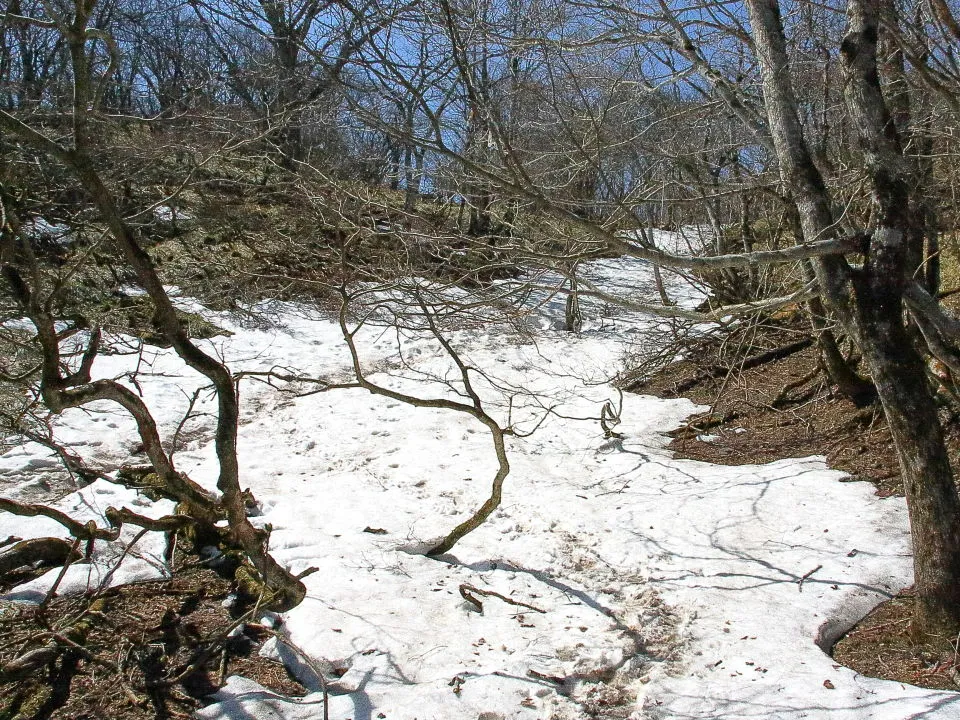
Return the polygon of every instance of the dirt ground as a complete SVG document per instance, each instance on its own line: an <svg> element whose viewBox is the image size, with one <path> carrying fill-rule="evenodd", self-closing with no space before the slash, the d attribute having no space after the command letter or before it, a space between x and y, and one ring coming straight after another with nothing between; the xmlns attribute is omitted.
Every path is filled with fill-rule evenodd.
<svg viewBox="0 0 960 720"><path fill-rule="evenodd" d="M151 720L190 717L230 674L244 675L275 691L291 695L305 695L305 689L287 674L283 666L259 656L258 651L274 630L260 623L260 615L251 604L235 597L231 583L203 565L184 563L171 580L125 585L92 597L75 596L53 599L46 608L14 604L0 605L0 718L12 720L103 720L108 710L111 720ZM59 650L44 657L44 648L55 643ZM25 662L32 650L37 655L35 663Z"/></svg>
<svg viewBox="0 0 960 720"><path fill-rule="evenodd" d="M692 417L685 426L674 433L670 448L682 457L729 465L763 463L786 457L825 455L830 466L849 473L851 480L867 480L875 484L879 496L902 494L902 483L894 448L879 403L861 408L832 391L819 370L815 345L803 345L804 331L797 321L785 320L750 326L721 339L704 340L684 354L689 359L676 362L646 378L628 383L629 390L666 397L686 397L711 408L709 412ZM957 638L935 638L916 643L909 632L911 613L911 589L877 608L837 643L832 654L836 660L862 674L930 688L957 690L960 686ZM960 451L960 421L946 408L942 411L952 458ZM743 370L743 359L777 355L785 349L792 352Z"/></svg>

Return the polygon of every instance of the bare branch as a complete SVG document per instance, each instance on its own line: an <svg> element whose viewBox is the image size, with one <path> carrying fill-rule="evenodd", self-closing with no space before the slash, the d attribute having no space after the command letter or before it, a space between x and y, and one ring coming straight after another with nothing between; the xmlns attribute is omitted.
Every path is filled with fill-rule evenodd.
<svg viewBox="0 0 960 720"><path fill-rule="evenodd" d="M63 512L44 505L24 503L0 497L0 510L16 515L32 517L41 516L54 520L66 528L74 538L86 540L116 540L119 536L119 529L98 528L93 520L83 524L71 518Z"/></svg>

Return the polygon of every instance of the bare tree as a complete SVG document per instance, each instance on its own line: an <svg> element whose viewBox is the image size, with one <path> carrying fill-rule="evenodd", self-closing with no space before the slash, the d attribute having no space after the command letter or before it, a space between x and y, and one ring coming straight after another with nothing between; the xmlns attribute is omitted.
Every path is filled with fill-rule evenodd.
<svg viewBox="0 0 960 720"><path fill-rule="evenodd" d="M91 45L106 45L108 57L113 58L117 46L109 35L89 24L95 0L77 0L70 10L18 21L57 29L70 52L74 102L68 116L70 131L66 142L53 140L39 127L29 125L12 113L0 110L0 127L25 147L66 169L89 199L106 234L154 305L155 320L181 360L207 378L216 393L218 407L215 446L219 464L218 495L209 494L176 469L164 448L155 421L138 394L117 381L91 379L91 367L100 349L101 334L98 328L91 329L78 365L71 368L62 357L63 334L57 330L55 309L62 286L46 290L40 285L28 239L21 232L11 195L5 193L2 271L10 294L35 326L40 358L39 387L46 406L55 413L102 399L118 404L135 419L143 446L159 479L159 489L181 502L184 513L217 534L215 523L222 518L227 521L226 541L244 551L267 589L274 607L286 609L298 604L306 592L302 583L273 559L267 549L269 533L252 525L247 517L237 454L239 403L235 379L225 364L201 349L184 328L149 255L145 251L136 231L122 215L115 196L98 172L96 130L103 86L112 75L113 62L98 74L91 60ZM5 502L6 510L32 514L34 509ZM118 519L133 517L128 511L117 510ZM143 519L134 519L145 527L158 527ZM71 335L80 329L74 322Z"/></svg>
<svg viewBox="0 0 960 720"><path fill-rule="evenodd" d="M960 506L936 406L924 373L923 354L933 354L950 367L956 362L957 324L928 291L936 253L933 207L925 199L936 171L921 159L930 132L927 114L912 107L905 56L920 79L934 87L952 87L952 69L942 67L960 34L952 34L951 10L943 3L850 2L824 5L817 11L825 21L812 47L797 35L813 21L807 9L785 22L777 2L750 0L741 4L642 2L623 8L587 4L567 18L569 32L562 40L533 30L525 43L563 56L606 47L609 53L636 51L637 88L675 87L686 102L721 108L739 129L725 135L720 124L711 125L712 148L722 148L724 161L700 163L716 174L701 189L701 202L714 207L730 183L741 181L751 154L779 172L778 203L786 214L785 231L768 250L748 241L740 248L718 247L711 257L679 257L622 233L627 224L585 217L569 207L536 170L542 155L526 157L511 144L488 95L481 93L472 67L461 59L457 67L485 124L493 152L481 158L435 134L418 140L431 151L452 156L501 192L527 201L590 238L564 264L602 250L627 253L667 268L725 272L800 261L810 269L804 288L826 357L834 363L835 380L850 371L833 335L837 329L856 343L893 433L905 484L914 541L917 599L915 623L918 632L954 636L960 627ZM941 29L941 52L925 52L922 38L906 28L919 13ZM810 87L797 79L793 56L820 58L814 74L826 84ZM445 20L453 51L466 58L464 18L455 21ZM852 374L847 379L849 393L867 398L870 384ZM838 84L850 122L837 127ZM621 197L619 218L628 218L636 197ZM585 133L558 112L555 117L577 137ZM918 347L909 326L916 320L925 341ZM713 210L716 237L725 234L724 220ZM903 52L880 55L880 44ZM483 23L473 23L470 31L483 35ZM865 191L851 193L851 178ZM593 37L573 31L588 27ZM507 28L487 29L495 37ZM829 152L843 160L829 163ZM519 257L530 249L517 245Z"/></svg>
<svg viewBox="0 0 960 720"><path fill-rule="evenodd" d="M859 143L875 215L859 268L840 257L820 259L814 265L822 295L851 335L856 337L880 396L900 459L913 533L917 599L916 626L919 631L935 635L953 633L960 624L960 504L935 405L924 375L922 359L911 343L904 324L904 296L914 283L912 276L918 267L910 262L910 242L918 233L909 211L914 184L905 147L881 87L877 61L880 15L877 4L852 0L847 4L848 28L839 51L845 75L845 104L859 131ZM834 233L836 224L829 193L804 137L789 76L783 24L776 4L750 1L749 7L763 84L766 111L784 182L795 195L805 240L811 241ZM919 286L911 291L917 294L924 292Z"/></svg>
<svg viewBox="0 0 960 720"><path fill-rule="evenodd" d="M938 188L954 183L960 70L954 60L960 35L955 2L895 0L784 4L769 0L724 3L641 0L632 4L450 1L392 5L297 2L191 2L192 16L172 15L138 36L129 19L156 16L161 4L83 0L57 5L14 0L3 15L1 143L24 156L47 158L83 192L130 273L148 293L163 334L185 363L207 376L218 396L219 498L203 495L173 468L143 407L119 385L91 382L88 368L98 351L99 333L90 330L81 356L67 363L53 310L59 286L43 287L17 224L22 213L14 193L6 193L3 271L12 296L37 328L41 393L54 411L103 397L118 402L137 418L154 467L172 492L197 506L198 518L228 517L231 536L290 604L302 596L302 586L267 555L264 536L243 517L236 452L237 395L231 370L192 342L181 326L134 223L145 210L105 177L102 107L134 112L136 91L150 96L140 111L176 114L200 96L225 119L210 135L252 119L251 146L265 139L276 151L248 158L272 172L332 170L405 189L403 208L371 214L374 235L398 246L349 278L324 285L341 299L343 337L351 345L350 309L364 293L351 284L362 278L390 286L413 267L479 286L522 265L565 277L557 291L570 295L568 326L577 327L577 298L591 296L693 321L805 302L829 377L861 404L879 397L895 440L907 494L914 540L918 631L954 635L960 628L960 505L935 403L922 367L927 356L960 374L960 322L939 304L940 224L957 221L955 194ZM583 261L613 253L633 255L664 271L699 275L717 288L710 309L700 314L671 305L661 282L659 304L607 294L580 276ZM452 347L444 346L459 372L453 405L489 427L500 463L490 499L477 518L494 507L509 466L501 450L511 425L494 420L470 385L475 373ZM464 234L424 241L413 215L428 184L462 204ZM654 227L692 222L709 228L707 246L689 254L665 251L654 242ZM447 341L421 288L411 295L441 346ZM310 154L322 144L366 153L350 162ZM202 34L206 44L195 59L175 53L173 45ZM355 385L384 395L366 376L354 347ZM862 357L861 376L839 349L848 338Z"/></svg>
<svg viewBox="0 0 960 720"><path fill-rule="evenodd" d="M191 4L205 31L210 46L219 57L233 92L271 128L271 136L279 152L282 166L289 170L305 159L309 149L304 110L319 101L334 88L349 60L382 25L382 19L371 16L368 8L336 5L316 0L299 0L295 2L277 2L273 0L232 0L228 3L192 0Z"/></svg>

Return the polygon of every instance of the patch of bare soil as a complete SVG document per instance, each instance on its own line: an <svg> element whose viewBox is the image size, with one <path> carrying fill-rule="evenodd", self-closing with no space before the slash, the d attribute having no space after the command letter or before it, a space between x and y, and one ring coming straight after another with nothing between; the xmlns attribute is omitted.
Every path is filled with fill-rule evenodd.
<svg viewBox="0 0 960 720"><path fill-rule="evenodd" d="M830 466L849 473L849 479L873 482L879 496L902 495L902 481L892 441L879 403L860 408L834 391L819 370L817 349L797 320L783 319L741 327L727 336L701 339L683 353L688 358L626 385L632 391L666 397L686 397L711 409L695 416L673 434L669 448L681 457L728 465L763 463L783 458L825 455ZM910 634L911 593L907 591L878 607L836 644L834 658L861 674L931 688L956 690L959 686L956 638L915 641ZM960 424L951 410L943 409L943 416L952 457L960 457Z"/></svg>
<svg viewBox="0 0 960 720"><path fill-rule="evenodd" d="M960 685L960 665L958 661L958 638L943 638L918 644L911 636L909 627L912 614L912 591L907 589L895 598L877 607L834 645L833 656L837 661L861 674L928 688L956 691Z"/></svg>
<svg viewBox="0 0 960 720"><path fill-rule="evenodd" d="M0 718L7 720L102 720L152 720L190 717L231 674L242 674L279 693L296 696L305 694L304 688L287 674L283 666L259 656L258 650L272 630L259 624L253 603L237 600L231 583L205 567L195 565L177 572L171 580L127 585L90 597L76 596L53 599L46 607L7 604L0 607Z"/></svg>

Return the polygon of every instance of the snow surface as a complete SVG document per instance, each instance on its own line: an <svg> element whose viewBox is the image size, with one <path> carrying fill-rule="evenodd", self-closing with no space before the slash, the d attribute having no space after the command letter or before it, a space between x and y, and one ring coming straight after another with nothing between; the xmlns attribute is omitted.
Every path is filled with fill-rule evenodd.
<svg viewBox="0 0 960 720"><path fill-rule="evenodd" d="M82 592L168 576L169 572L164 559L165 541L162 533L146 533L132 545L140 530L125 525L118 540L111 542L100 541L98 549L90 563L77 563L70 565L55 590L62 595ZM109 506L125 506L148 517L158 517L172 513L174 504L166 500L154 502L126 488L102 480L99 480L51 505L80 522L95 521L100 527L108 526L103 515ZM51 519L22 517L4 514L0 526L4 535L25 538L52 536L65 536L63 527ZM5 600L32 602L42 601L60 574L61 568L55 568L35 579L20 585L1 597ZM27 468L35 467L28 462Z"/></svg>
<svg viewBox="0 0 960 720"><path fill-rule="evenodd" d="M157 221L164 222L188 221L192 220L192 216L188 213L182 210L169 205L159 205L153 208L153 216Z"/></svg>
<svg viewBox="0 0 960 720"><path fill-rule="evenodd" d="M297 720L323 717L323 687L329 692L331 719L454 720L621 718L960 718L960 695L869 679L837 665L821 649L872 607L911 582L909 536L903 499L877 497L868 483L845 482L818 457L734 468L672 458L663 435L698 408L688 401L619 394L608 382L633 342L650 342L651 319L585 302L586 323L580 336L556 330L564 299L546 292L528 300L530 336L512 326L473 321L447 333L455 347L490 379L474 378L491 414L532 436L508 438L511 466L500 509L442 559L428 559L413 550L446 533L485 500L496 466L489 434L480 423L460 413L414 407L356 389L316 392L315 385L243 381L240 450L243 479L263 505L255 522L272 524L271 551L296 573L312 566L306 601L284 616L265 652L288 663L313 693L301 700L280 697L247 679L233 677L198 716L210 720ZM300 305L273 303L258 308L268 321L211 312L186 299L177 301L233 333L206 341L236 371L273 369L340 382L350 380L350 359L335 322ZM459 388L444 350L425 333L371 326L356 334L365 367L372 381L424 397L452 397ZM115 378L138 369L138 383L166 438L172 436L202 380L166 350L147 349L142 355L110 354L96 360L95 375ZM56 436L107 473L128 462L142 462L131 421L109 404L66 412L54 421ZM216 478L211 397L202 391L180 433L176 464L211 489ZM170 509L100 480L62 499L59 507L80 519L99 518L110 503L157 515ZM0 484L5 494L28 494L39 470L54 474L51 451L28 443L0 456ZM594 282L650 293L650 268L639 260L600 260L584 268ZM163 574L162 537L149 532L111 579L118 583ZM99 544L91 580L82 564L66 581L70 591L100 581L118 559L117 545ZM2 516L0 533L28 537L61 533L46 521ZM619 437L605 438L598 420L603 402L620 411ZM10 592L6 599L38 600L57 574ZM697 292L668 276L671 294L689 307L697 302ZM463 585L500 595L480 595L482 613L460 595ZM388 308L397 292L378 295Z"/></svg>
<svg viewBox="0 0 960 720"><path fill-rule="evenodd" d="M21 232L27 237L33 240L45 240L58 245L70 245L74 240L72 231L68 225L50 222L43 218L38 216L24 222L21 228Z"/></svg>

